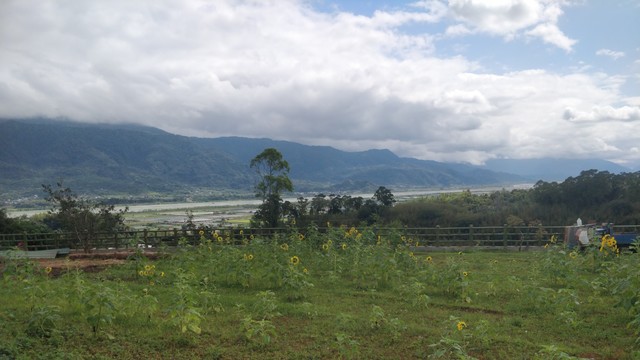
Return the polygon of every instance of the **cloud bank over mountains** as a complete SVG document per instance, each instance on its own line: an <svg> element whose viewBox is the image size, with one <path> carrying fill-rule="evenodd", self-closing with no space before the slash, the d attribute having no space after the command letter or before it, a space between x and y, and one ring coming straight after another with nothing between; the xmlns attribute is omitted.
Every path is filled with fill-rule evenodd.
<svg viewBox="0 0 640 360"><path fill-rule="evenodd" d="M499 37L506 52L511 46L537 46L565 57L574 55L578 46L590 39L575 38L562 32L561 19L578 4L552 0L476 1L472 0L420 1L396 8L385 8L366 14L339 10L322 11L311 1L282 0L264 1L135 1L115 0L107 2L13 0L0 3L0 117L61 117L87 122L134 122L185 135L207 137L232 135L290 140L307 144L330 145L347 151L386 147L401 156L478 164L495 157L518 158L563 157L602 158L625 164L640 164L640 95L626 92L624 86L640 81L623 74L584 70L571 71L546 66L497 70L486 65L481 57L440 52L441 48L482 37ZM638 59L638 52L602 49L598 57L620 62L620 57Z"/></svg>

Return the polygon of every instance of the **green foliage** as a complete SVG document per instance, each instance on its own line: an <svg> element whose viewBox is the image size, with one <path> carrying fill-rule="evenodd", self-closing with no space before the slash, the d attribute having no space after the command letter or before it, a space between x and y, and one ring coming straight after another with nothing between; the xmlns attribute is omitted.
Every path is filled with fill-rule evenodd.
<svg viewBox="0 0 640 360"><path fill-rule="evenodd" d="M109 232L124 229L124 216L128 208L122 210L116 211L114 205L110 205L99 203L93 203L76 195L70 188L63 187L62 183L58 183L56 189L52 188L51 185L42 185L45 193L47 193L47 200L54 206L50 212L54 227L58 227L63 230L74 233L79 243L87 253L93 245L92 240L98 232Z"/></svg>
<svg viewBox="0 0 640 360"><path fill-rule="evenodd" d="M388 208L393 206L393 205L396 201L393 194L392 194L391 190L390 190L383 186L380 186L375 192L373 198L377 201L380 206Z"/></svg>
<svg viewBox="0 0 640 360"><path fill-rule="evenodd" d="M43 337L50 337L56 334L59 330L60 323L62 322L62 318L60 314L60 308L59 306L43 304L38 304L33 307L32 311L27 323L26 334L30 336Z"/></svg>
<svg viewBox="0 0 640 360"><path fill-rule="evenodd" d="M588 170L575 177L570 177L561 183L538 181L532 189L526 190L499 191L488 194L473 194L469 191L437 195L401 203L395 206L382 220L388 222L396 220L409 227L465 226L472 224L479 226L494 226L504 224L516 225L514 220L519 219L518 223L531 226L546 225L565 225L573 223L578 218L621 224L636 224L640 222L640 172L615 175L604 171Z"/></svg>
<svg viewBox="0 0 640 360"><path fill-rule="evenodd" d="M360 351L360 343L349 335L341 332L335 334L335 343L342 358L347 359L354 359L359 357Z"/></svg>
<svg viewBox="0 0 640 360"><path fill-rule="evenodd" d="M270 320L265 319L255 320L250 317L245 317L242 321L242 325L245 338L253 345L259 347L265 347L269 345L276 336L276 331L275 327Z"/></svg>
<svg viewBox="0 0 640 360"><path fill-rule="evenodd" d="M256 296L256 300L253 305L252 309L252 313L254 318L265 319L269 320L277 316L281 315L277 310L278 306L276 296L274 292L269 290L259 292Z"/></svg>
<svg viewBox="0 0 640 360"><path fill-rule="evenodd" d="M113 290L109 287L99 283L87 285L87 288L83 290L81 299L84 306L84 312L86 321L90 326L93 334L97 335L104 331L104 327L111 325L118 311L116 306L118 298ZM104 332L109 338L113 338L112 334Z"/></svg>
<svg viewBox="0 0 640 360"><path fill-rule="evenodd" d="M6 209L0 208L0 234L36 233L48 233L51 229L38 219L24 217L13 218L8 216Z"/></svg>
<svg viewBox="0 0 640 360"><path fill-rule="evenodd" d="M136 358L142 353L147 357L184 359L199 356L250 358L398 358L480 358L484 359L593 357L600 358L632 358L637 352L640 284L636 252L605 256L599 251L571 252L556 244L542 251L514 253L482 252L413 254L413 239L400 233L378 237L373 228L351 228L331 226L326 234L310 231L304 236L292 226L290 233L272 238L247 239L242 245L226 244L227 232L213 237L202 233L199 243L170 252L170 257L146 262L131 259L138 270L148 274L132 276L132 265L116 266L99 273L83 273L70 263L52 276L26 260L13 259L20 270L9 270L0 280L0 323L0 351L15 357L34 358L64 350L69 358ZM315 286L297 289L289 284L291 272ZM290 294L304 294L304 302L291 302Z"/></svg>
<svg viewBox="0 0 640 360"><path fill-rule="evenodd" d="M293 191L293 185L288 175L290 170L288 162L284 159L281 153L275 148L267 148L251 160L250 165L257 173L260 179L255 187L256 191L256 197L261 198L262 203L254 215L254 220L259 223L263 223L269 227L277 227L283 213L282 208L282 201L281 194L285 191Z"/></svg>
<svg viewBox="0 0 640 360"><path fill-rule="evenodd" d="M191 285L193 274L185 271L179 268L176 271L174 286L176 290L173 299L173 304L169 309L169 313L172 323L183 333L188 331L197 334L201 334L201 329L200 324L203 318L196 305L195 293Z"/></svg>

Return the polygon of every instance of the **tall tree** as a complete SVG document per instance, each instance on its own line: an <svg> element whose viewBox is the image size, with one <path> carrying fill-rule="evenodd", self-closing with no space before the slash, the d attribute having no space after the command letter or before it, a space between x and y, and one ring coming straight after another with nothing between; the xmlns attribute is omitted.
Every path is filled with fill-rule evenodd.
<svg viewBox="0 0 640 360"><path fill-rule="evenodd" d="M98 232L112 232L120 230L124 227L124 216L128 208L122 210L116 211L114 205L108 205L100 203L94 203L78 196L69 188L65 188L60 182L55 189L48 185L42 185L44 190L47 194L46 200L53 204L52 208L49 212L57 227L63 230L73 232L85 252L89 252L92 246L92 242L95 238Z"/></svg>
<svg viewBox="0 0 640 360"><path fill-rule="evenodd" d="M283 157L281 153L275 148L267 148L251 160L250 165L257 173L259 180L255 187L257 197L262 199L262 203L258 210L254 215L254 219L270 227L277 227L282 214L282 202L281 193L284 191L293 191L293 186L288 174L290 170L288 162Z"/></svg>
<svg viewBox="0 0 640 360"><path fill-rule="evenodd" d="M380 186L376 191L373 196L377 203L382 206L385 207L392 207L393 205L396 201L393 194L392 194L391 190L390 190L383 186Z"/></svg>

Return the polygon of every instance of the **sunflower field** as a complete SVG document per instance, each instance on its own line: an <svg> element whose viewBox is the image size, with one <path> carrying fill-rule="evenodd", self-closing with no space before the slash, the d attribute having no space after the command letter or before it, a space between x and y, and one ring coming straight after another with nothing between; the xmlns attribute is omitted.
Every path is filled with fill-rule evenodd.
<svg viewBox="0 0 640 360"><path fill-rule="evenodd" d="M182 242L177 248L165 249L160 259L149 260L140 249L124 263L95 272L81 271L69 259L57 270L23 259L0 259L0 359L434 359L640 359L640 254L619 250L612 236L586 250L568 249L551 238L545 248L523 252L489 252L470 249L459 252L427 252L417 243L400 232L379 236L373 228L331 227L326 234L306 228L304 235L294 228L287 233L263 239L242 235L240 246L223 232L201 233L198 243Z"/></svg>

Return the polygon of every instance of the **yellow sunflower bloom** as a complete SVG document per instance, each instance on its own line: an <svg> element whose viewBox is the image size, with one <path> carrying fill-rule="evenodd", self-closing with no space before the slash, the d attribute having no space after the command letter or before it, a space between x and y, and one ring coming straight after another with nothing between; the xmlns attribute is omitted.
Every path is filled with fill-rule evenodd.
<svg viewBox="0 0 640 360"><path fill-rule="evenodd" d="M294 265L298 265L300 262L300 260L298 256L294 256L290 258L290 262Z"/></svg>

